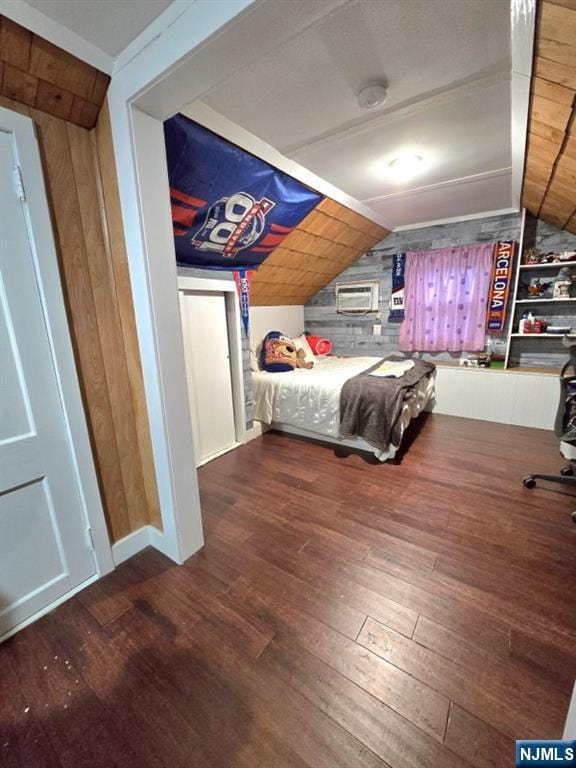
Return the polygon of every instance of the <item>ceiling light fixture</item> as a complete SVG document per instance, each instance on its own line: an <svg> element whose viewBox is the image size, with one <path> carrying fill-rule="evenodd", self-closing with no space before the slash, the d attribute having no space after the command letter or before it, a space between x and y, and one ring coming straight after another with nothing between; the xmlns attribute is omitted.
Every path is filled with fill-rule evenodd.
<svg viewBox="0 0 576 768"><path fill-rule="evenodd" d="M381 83L375 83L366 86L361 89L357 96L358 104L362 109L371 109L383 105L387 98L388 90L387 86Z"/></svg>
<svg viewBox="0 0 576 768"><path fill-rule="evenodd" d="M387 174L392 179L399 182L408 180L414 177L421 171L423 158L419 155L411 153L406 153L395 158L387 165Z"/></svg>

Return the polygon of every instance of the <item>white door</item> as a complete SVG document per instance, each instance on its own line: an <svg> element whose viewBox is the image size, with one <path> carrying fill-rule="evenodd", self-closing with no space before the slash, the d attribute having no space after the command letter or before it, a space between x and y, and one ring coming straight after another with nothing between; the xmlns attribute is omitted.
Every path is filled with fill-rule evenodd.
<svg viewBox="0 0 576 768"><path fill-rule="evenodd" d="M228 331L225 297L224 293L212 292L182 291L180 297L188 387L197 466L235 446L236 442Z"/></svg>
<svg viewBox="0 0 576 768"><path fill-rule="evenodd" d="M82 502L69 434L62 407L22 204L17 193L14 173L15 157L13 135L0 130L0 636L65 594L93 575L96 569L88 537L88 526Z"/></svg>

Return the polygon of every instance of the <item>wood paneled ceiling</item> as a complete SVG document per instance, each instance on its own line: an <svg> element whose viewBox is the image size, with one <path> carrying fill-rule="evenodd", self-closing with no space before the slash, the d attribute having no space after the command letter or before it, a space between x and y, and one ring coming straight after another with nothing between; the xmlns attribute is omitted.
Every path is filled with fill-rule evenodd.
<svg viewBox="0 0 576 768"><path fill-rule="evenodd" d="M532 214L557 227L576 233L576 0L545 0L539 3L534 66L531 87L531 99L527 153L523 189L523 204Z"/></svg>
<svg viewBox="0 0 576 768"><path fill-rule="evenodd" d="M0 15L0 93L10 99L88 129L94 127L105 96L110 78L105 74L5 17Z"/></svg>
<svg viewBox="0 0 576 768"><path fill-rule="evenodd" d="M389 231L334 201L326 198L284 239L281 245L272 252L254 275L250 295L251 304L255 306L272 305L304 304L333 279L368 250L388 235Z"/></svg>

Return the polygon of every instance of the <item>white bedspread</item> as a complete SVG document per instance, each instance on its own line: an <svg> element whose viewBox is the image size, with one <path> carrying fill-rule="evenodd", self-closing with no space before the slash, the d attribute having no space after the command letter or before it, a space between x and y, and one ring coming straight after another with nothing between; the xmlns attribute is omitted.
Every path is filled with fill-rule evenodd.
<svg viewBox="0 0 576 768"><path fill-rule="evenodd" d="M340 395L343 384L350 378L357 375L376 364L382 358L374 357L353 357L347 358L327 357L317 358L313 369L298 369L285 373L253 372L252 376L254 403L254 418L267 424L282 423L323 435L335 438L339 438L340 418Z"/></svg>

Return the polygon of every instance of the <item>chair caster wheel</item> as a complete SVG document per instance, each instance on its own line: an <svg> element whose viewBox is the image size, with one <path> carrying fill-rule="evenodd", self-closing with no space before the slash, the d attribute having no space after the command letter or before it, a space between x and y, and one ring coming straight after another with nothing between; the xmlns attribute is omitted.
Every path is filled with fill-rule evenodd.
<svg viewBox="0 0 576 768"><path fill-rule="evenodd" d="M576 511L575 511L571 513L572 520L576 525Z"/></svg>
<svg viewBox="0 0 576 768"><path fill-rule="evenodd" d="M523 483L526 488L534 488L536 485L536 481L533 476L528 476L523 479Z"/></svg>
<svg viewBox="0 0 576 768"><path fill-rule="evenodd" d="M564 476L572 476L574 475L574 471L572 467L573 466L567 465L563 467L562 467L560 471L560 474Z"/></svg>

